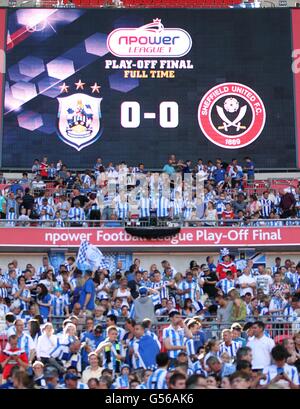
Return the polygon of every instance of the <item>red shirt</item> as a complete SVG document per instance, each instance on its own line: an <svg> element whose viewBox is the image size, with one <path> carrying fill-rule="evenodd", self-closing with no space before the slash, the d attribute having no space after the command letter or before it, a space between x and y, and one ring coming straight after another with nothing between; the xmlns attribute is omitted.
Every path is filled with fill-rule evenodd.
<svg viewBox="0 0 300 409"><path fill-rule="evenodd" d="M16 355L18 355L22 361L28 363L28 359L26 353L24 352L19 352L21 351L20 347L15 349L11 349L5 353L6 350L2 351L0 355L0 363L4 362L12 352L16 352ZM6 365L4 366L2 376L3 379L7 379L9 376L12 368L15 366L19 365L19 363L15 358L14 356L11 356Z"/></svg>
<svg viewBox="0 0 300 409"><path fill-rule="evenodd" d="M237 273L237 271L235 263L231 262L228 263L222 262L218 264L217 267L216 271L219 277L219 280L226 278L226 272L229 270L231 270L233 275L233 277L235 277Z"/></svg>
<svg viewBox="0 0 300 409"><path fill-rule="evenodd" d="M43 177L47 177L48 175L48 166L47 164L42 162L41 164L40 162L40 175Z"/></svg>
<svg viewBox="0 0 300 409"><path fill-rule="evenodd" d="M222 218L225 219L234 219L234 212L232 211L228 211L224 210L222 213Z"/></svg>

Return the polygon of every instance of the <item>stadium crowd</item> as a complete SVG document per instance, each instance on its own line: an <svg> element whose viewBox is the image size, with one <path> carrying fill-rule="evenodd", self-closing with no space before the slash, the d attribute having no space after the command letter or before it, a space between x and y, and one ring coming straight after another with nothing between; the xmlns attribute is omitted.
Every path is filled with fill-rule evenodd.
<svg viewBox="0 0 300 409"><path fill-rule="evenodd" d="M157 220L177 220L190 225L200 225L213 226L219 224L226 226L234 225L243 226L247 225L264 226L299 225L300 205L299 186L287 188L284 192L269 188L259 192L245 188L253 185L255 168L251 158L245 158L245 162L241 166L235 158L228 164L217 158L214 164L210 159L206 164L200 158L195 165L190 161L177 160L175 155L171 155L160 173L146 171L143 163L131 168L124 161L114 166L111 161L105 167L101 158L97 159L92 170L72 172L60 161L48 164L47 156L40 160L36 159L32 167L32 177L24 172L22 178L7 185L4 176L0 173L0 182L5 189L0 198L0 213L3 225L12 226L74 227L99 225L99 220L108 222L100 225L116 226L122 222L135 219L146 222L153 218ZM173 178L181 175L178 183L172 179L169 184L170 196L163 179L167 177ZM142 175L146 182L136 190L137 196L130 200L133 189L140 185ZM197 180L201 180L203 189L197 190ZM191 190L185 180L188 174L190 178ZM120 188L125 176L125 189Z"/></svg>
<svg viewBox="0 0 300 409"><path fill-rule="evenodd" d="M103 267L95 271L79 270L75 257L69 256L56 272L45 255L39 268L28 263L23 271L19 268L17 259L10 262L6 271L0 271L0 317L3 321L0 361L2 381L0 388L15 389L45 388L54 389L238 389L278 388L298 389L300 365L300 265L289 259L284 261L277 257L273 266L253 265L253 260L241 257L238 261L226 249L221 249L220 260L216 261L208 255L205 264L200 265L193 259L184 273L179 272L165 259L159 265L153 264L146 270L137 258L127 272L119 261L115 272Z"/></svg>

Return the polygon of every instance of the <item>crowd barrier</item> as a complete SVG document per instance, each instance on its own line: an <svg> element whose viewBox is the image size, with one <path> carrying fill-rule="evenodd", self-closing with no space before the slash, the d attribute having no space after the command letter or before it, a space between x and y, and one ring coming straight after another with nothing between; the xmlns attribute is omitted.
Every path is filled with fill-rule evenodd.
<svg viewBox="0 0 300 409"><path fill-rule="evenodd" d="M143 227L198 227L204 228L221 227L268 227L272 228L277 227L285 227L300 226L300 218L276 219L230 219L213 221L205 219L200 219L186 220L181 217L175 218L162 218L152 217L150 218L140 220L137 218L118 220L96 219L90 220L89 219L78 221L67 219L63 220L63 225L56 224L56 220L47 220L31 219L26 221L17 219L0 219L0 228L14 227L18 228L39 227L49 228L52 227L59 228L102 227L117 228L130 226Z"/></svg>
<svg viewBox="0 0 300 409"><path fill-rule="evenodd" d="M285 317L279 316L275 318L271 317L259 317L259 320L265 321L265 329L268 335L277 343L282 343L284 339L292 338L295 334L300 332L300 317L295 321L290 321ZM206 339L222 339L222 332L224 329L231 328L233 322L223 323L218 322L213 319L212 321L206 320L202 320L202 330L204 331ZM156 324L152 327L162 345L162 351L166 351L163 345L163 330L170 325L168 316L161 316ZM7 341L7 337L5 334L5 321L0 319L0 351L5 348ZM62 330L62 325L66 317L57 317L53 316L50 320L54 326L55 332ZM85 330L85 325L79 325L80 332ZM124 324L125 320L118 319L118 325ZM242 326L246 322L239 322ZM253 317L252 322L258 319Z"/></svg>

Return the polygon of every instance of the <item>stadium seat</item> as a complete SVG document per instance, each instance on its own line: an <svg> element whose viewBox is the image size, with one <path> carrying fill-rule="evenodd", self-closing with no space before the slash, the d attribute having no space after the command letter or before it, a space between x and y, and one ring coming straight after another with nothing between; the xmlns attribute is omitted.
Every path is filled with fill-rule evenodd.
<svg viewBox="0 0 300 409"><path fill-rule="evenodd" d="M276 344L280 344L282 343L284 339L288 339L291 338L291 335L286 334L284 335L279 335L274 337L274 340Z"/></svg>

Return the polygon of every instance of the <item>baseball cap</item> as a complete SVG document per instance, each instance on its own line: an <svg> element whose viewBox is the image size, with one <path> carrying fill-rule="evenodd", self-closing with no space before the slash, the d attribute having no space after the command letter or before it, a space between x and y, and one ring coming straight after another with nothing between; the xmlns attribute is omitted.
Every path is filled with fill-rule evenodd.
<svg viewBox="0 0 300 409"><path fill-rule="evenodd" d="M76 380L80 379L80 376L77 375L73 373L67 373L65 376L65 380Z"/></svg>
<svg viewBox="0 0 300 409"><path fill-rule="evenodd" d="M232 287L228 289L227 294L229 294L232 290L236 290L236 288L234 287Z"/></svg>
<svg viewBox="0 0 300 409"><path fill-rule="evenodd" d="M206 265L205 264L202 268L202 271L208 271L209 269L210 268Z"/></svg>
<svg viewBox="0 0 300 409"><path fill-rule="evenodd" d="M242 331L242 326L237 322L233 323L231 326L231 330L236 329L238 329Z"/></svg>
<svg viewBox="0 0 300 409"><path fill-rule="evenodd" d="M33 369L36 365L41 365L43 368L44 366L43 362L36 360L32 365Z"/></svg>
<svg viewBox="0 0 300 409"><path fill-rule="evenodd" d="M139 288L139 292L140 296L146 296L148 292L148 289L145 287L143 286Z"/></svg>

